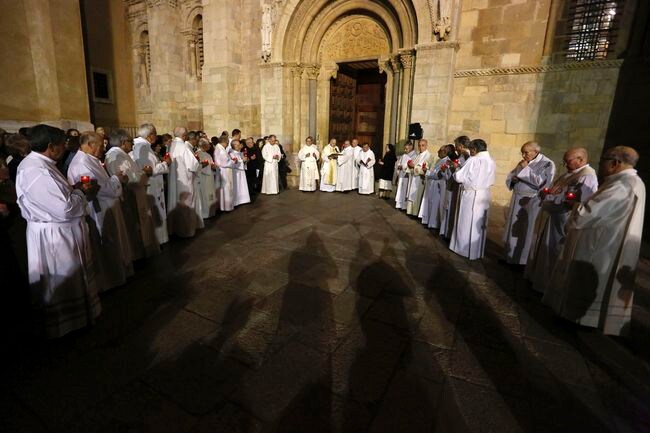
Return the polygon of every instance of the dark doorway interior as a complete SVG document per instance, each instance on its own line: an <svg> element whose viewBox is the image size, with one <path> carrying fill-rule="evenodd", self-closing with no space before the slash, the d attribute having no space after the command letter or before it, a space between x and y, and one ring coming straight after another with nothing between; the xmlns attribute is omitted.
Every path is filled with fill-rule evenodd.
<svg viewBox="0 0 650 433"><path fill-rule="evenodd" d="M377 61L366 61L340 64L337 78L332 81L330 99L330 136L339 142L356 137L361 144L368 142L378 159L383 153L383 138L385 103L385 93L386 75L379 72Z"/></svg>

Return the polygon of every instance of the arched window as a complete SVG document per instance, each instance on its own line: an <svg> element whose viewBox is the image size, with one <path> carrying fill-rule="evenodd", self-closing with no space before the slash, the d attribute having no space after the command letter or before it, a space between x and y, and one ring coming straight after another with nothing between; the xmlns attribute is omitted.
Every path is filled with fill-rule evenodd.
<svg viewBox="0 0 650 433"><path fill-rule="evenodd" d="M202 74L202 69L204 62L204 51L203 30L203 26L202 15L199 14L194 18L193 23L193 30L196 35L196 64L197 76L200 78Z"/></svg>

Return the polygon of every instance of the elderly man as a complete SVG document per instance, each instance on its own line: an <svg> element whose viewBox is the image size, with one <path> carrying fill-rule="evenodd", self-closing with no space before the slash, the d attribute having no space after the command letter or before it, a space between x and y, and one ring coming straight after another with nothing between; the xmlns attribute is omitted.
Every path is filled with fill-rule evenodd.
<svg viewBox="0 0 650 433"><path fill-rule="evenodd" d="M318 164L317 162L320 156L317 146L314 144L311 135L305 139L305 144L299 151L298 157L301 162L299 190L312 192L317 190L319 177Z"/></svg>
<svg viewBox="0 0 650 433"><path fill-rule="evenodd" d="M423 224L430 228L438 229L440 226L440 202L447 182L439 176L442 165L448 162L448 150L447 146L441 146L438 151L438 161L432 166L428 168L425 176L426 182L423 198L418 216Z"/></svg>
<svg viewBox="0 0 650 433"><path fill-rule="evenodd" d="M406 211L408 215L417 216L419 212L426 180L425 176L428 169L432 164L432 156L428 149L428 141L422 138L418 143L418 155L411 161L407 165L411 174L409 186L407 194Z"/></svg>
<svg viewBox="0 0 650 433"><path fill-rule="evenodd" d="M171 161L168 183L168 229L170 234L174 234L180 237L193 237L197 229L204 227L201 204L196 178L201 167L209 164L204 161L199 163L192 149L192 145L186 141L188 131L183 127L175 127L174 132L174 138L171 147L172 151L170 155Z"/></svg>
<svg viewBox="0 0 650 433"><path fill-rule="evenodd" d="M338 166L336 161L339 155L339 149L336 145L336 139L331 139L329 143L324 147L321 153L322 162L321 169L321 174L320 191L327 192L334 192L337 184L337 176Z"/></svg>
<svg viewBox="0 0 650 433"><path fill-rule="evenodd" d="M351 147L351 143L349 140L345 140L341 149L341 155L336 160L337 168L336 187L336 191L341 192L346 192L354 189L354 179L358 177L359 170L356 166L355 148ZM358 189L358 178L356 184Z"/></svg>
<svg viewBox="0 0 650 433"><path fill-rule="evenodd" d="M26 231L30 292L40 329L49 338L56 338L94 322L95 317L102 311L97 291L88 227L84 218L87 211L88 200L93 201L98 191L98 186L93 183L80 181L71 186L57 168L55 163L64 156L66 136L62 130L46 125L36 125L31 130L29 138L32 152L19 164L16 183L17 202L27 223Z"/></svg>
<svg viewBox="0 0 650 433"><path fill-rule="evenodd" d="M164 187L164 175L169 172L169 157L167 156L161 161L152 149L151 145L156 142L157 134L155 126L150 123L145 123L140 126L138 130L138 136L134 141L133 149L130 155L135 161L142 171L145 167L152 167L151 174L148 179L147 192L149 199L153 204L152 209L152 213L156 236L160 245L168 242L167 214Z"/></svg>
<svg viewBox="0 0 650 433"><path fill-rule="evenodd" d="M598 188L598 181L595 170L588 165L588 154L585 148L573 148L565 152L563 163L568 171L555 180L549 189L542 191L542 213L537 224L538 228L537 242L531 249L529 258L525 273L525 277L531 280L533 289L539 292L545 292L550 276L565 240L566 233L565 228L573 202L585 203ZM569 193L574 194L574 198L568 203L565 196Z"/></svg>
<svg viewBox="0 0 650 433"><path fill-rule="evenodd" d="M585 326L597 328L610 335L623 335L629 332L633 302L634 280L641 243L645 202L645 186L634 169L639 157L634 149L622 145L606 150L599 163L599 175L605 180L597 192L587 201L574 209L568 220L566 241L563 250L551 277L551 283L542 301L562 317Z"/></svg>
<svg viewBox="0 0 650 433"><path fill-rule="evenodd" d="M481 139L475 139L469 143L468 148L471 156L460 170L455 172L453 176L460 186L459 199L456 223L451 236L450 249L460 255L473 260L483 257L487 235L488 215L490 204L490 188L494 183L495 179L496 165L487 151L487 144Z"/></svg>
<svg viewBox="0 0 650 433"><path fill-rule="evenodd" d="M119 129L112 132L109 137L109 148L105 158L106 169L110 175L115 176L125 175L128 180L123 191L123 211L131 244L132 256L134 260L154 255L160 252L160 246L156 237L152 214L151 205L147 197L146 186L148 182L148 178L152 173L152 166L146 166L140 169L136 163L129 155L133 147L133 140L125 130Z"/></svg>
<svg viewBox="0 0 650 433"><path fill-rule="evenodd" d="M121 205L122 191L122 183L128 183L128 177L120 172L110 177L100 162L104 154L104 143L102 135L92 132L86 132L80 135L80 150L76 153L69 166L67 174L69 183L73 185L78 182L95 182L100 187L98 195L88 208L88 213L96 226L90 230L97 273L98 289L104 291L122 285L133 272L131 249L128 232Z"/></svg>
<svg viewBox="0 0 650 433"><path fill-rule="evenodd" d="M279 192L280 181L279 176L279 163L282 156L281 150L277 143L276 135L271 135L269 138L269 143L262 148L262 156L264 160L264 175L262 181L262 187L261 194L278 194Z"/></svg>
<svg viewBox="0 0 650 433"><path fill-rule="evenodd" d="M358 189L360 182L360 172L362 168L356 162L360 157L360 153L364 151L361 145L360 147L358 138L353 138L350 144L352 150L353 156L352 171L351 175L352 185L352 189ZM374 151L373 154L374 157Z"/></svg>
<svg viewBox="0 0 650 433"><path fill-rule="evenodd" d="M538 143L530 141L524 144L521 149L522 159L508 175L506 181L506 186L513 192L504 237L507 263L517 265L525 265L528 259L531 246L534 242L534 230L537 217L541 209L541 197L540 192L551 184L555 173L555 164L548 158L540 153L541 149Z"/></svg>
<svg viewBox="0 0 650 433"><path fill-rule="evenodd" d="M395 205L396 208L406 210L407 206L407 196L410 179L409 176L410 172L409 165L416 156L416 153L413 147L413 143L409 141L404 144L404 153L398 158L396 163L397 185L395 199L396 204Z"/></svg>
<svg viewBox="0 0 650 433"><path fill-rule="evenodd" d="M441 167L441 176L447 180L446 190L444 195L443 210L441 217L440 235L445 238L449 239L452 235L453 229L456 223L456 211L459 199L459 186L453 176L456 171L463 167L470 155L468 148L471 139L467 136L459 136L454 141L453 150L454 158L451 158L450 163Z"/></svg>

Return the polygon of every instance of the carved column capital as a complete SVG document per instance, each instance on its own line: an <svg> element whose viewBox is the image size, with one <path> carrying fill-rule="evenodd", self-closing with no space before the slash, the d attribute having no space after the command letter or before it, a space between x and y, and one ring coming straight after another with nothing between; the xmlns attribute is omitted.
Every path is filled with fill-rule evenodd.
<svg viewBox="0 0 650 433"><path fill-rule="evenodd" d="M290 65L290 70L294 78L301 78L302 74L304 70L305 69L303 65L299 64L295 64L291 66Z"/></svg>
<svg viewBox="0 0 650 433"><path fill-rule="evenodd" d="M315 80L317 79L319 74L320 74L320 65L312 64L314 65L309 65L306 69L307 78L310 80Z"/></svg>
<svg viewBox="0 0 650 433"><path fill-rule="evenodd" d="M401 67L400 61L398 56L393 56L395 57L391 57L388 61L388 64L394 75L400 71Z"/></svg>
<svg viewBox="0 0 650 433"><path fill-rule="evenodd" d="M400 52L399 55L399 60L401 64L404 69L411 69L413 65L414 55L413 51L411 50L407 50L409 51Z"/></svg>

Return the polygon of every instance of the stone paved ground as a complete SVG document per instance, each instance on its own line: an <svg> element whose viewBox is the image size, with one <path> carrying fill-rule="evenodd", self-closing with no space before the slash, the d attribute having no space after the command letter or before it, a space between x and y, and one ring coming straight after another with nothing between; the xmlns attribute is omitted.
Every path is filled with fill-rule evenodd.
<svg viewBox="0 0 650 433"><path fill-rule="evenodd" d="M210 222L197 239L172 242L159 257L141 264L134 278L125 286L103 296L104 312L95 326L52 343L25 339L4 353L0 397L0 432L171 432L247 432L385 432L389 433L454 432L650 432L650 378L647 310L650 304L648 271L641 276L632 342L604 337L597 332L568 325L553 317L521 278L521 273L498 264L499 248L492 244L484 261L469 262L452 254L435 234L375 197L290 191L277 197L266 197Z"/></svg>

